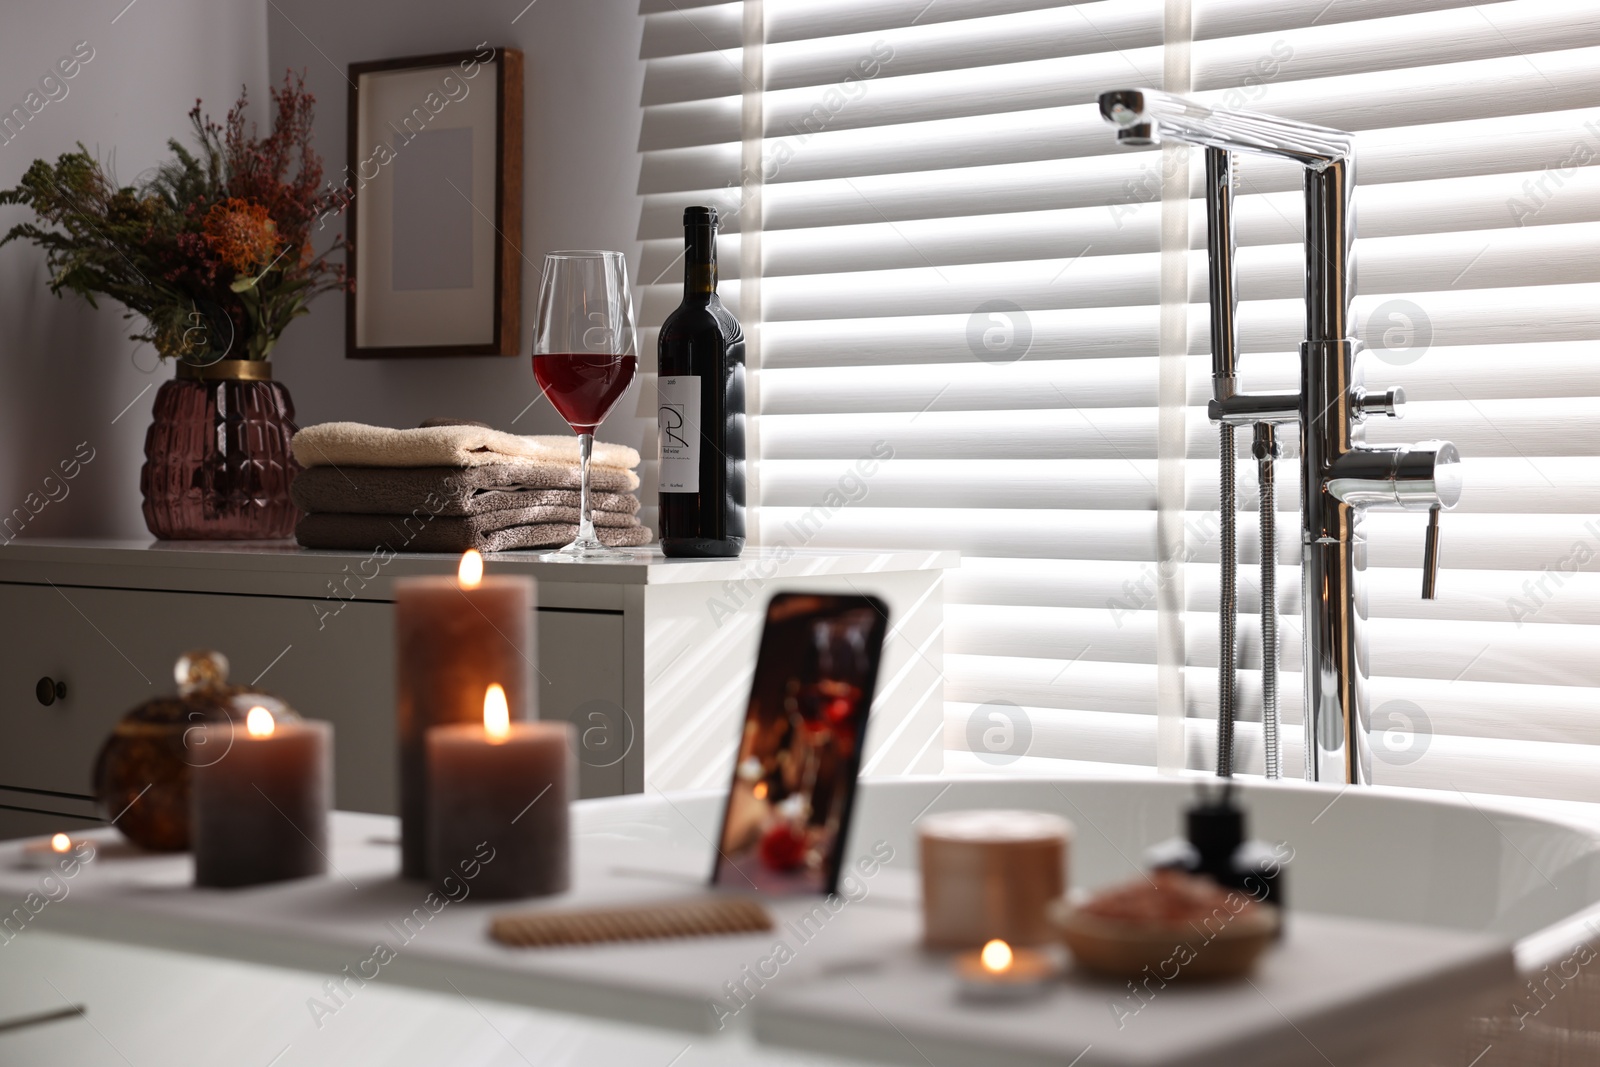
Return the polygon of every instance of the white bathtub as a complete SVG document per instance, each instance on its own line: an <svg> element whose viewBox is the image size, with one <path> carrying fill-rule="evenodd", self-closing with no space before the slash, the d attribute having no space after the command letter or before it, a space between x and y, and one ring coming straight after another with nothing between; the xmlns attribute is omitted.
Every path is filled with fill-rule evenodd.
<svg viewBox="0 0 1600 1067"><path fill-rule="evenodd" d="M809 1056L757 1045L748 1029L709 1036L635 1026L374 982L331 1018L312 1023L307 1002L322 993L326 975L59 935L39 929L0 947L0 1016L15 1017L79 1002L89 1005L89 1019L0 1033L0 1063L20 1067L68 1062L161 1062L175 1067L223 1062L267 1062L292 1045L282 1064L559 1064L697 1067L793 1067L820 1062ZM1509 989L1460 1032L1434 1034L1436 1049L1391 1061L1409 1067L1464 1067L1513 1067L1600 1063L1600 984L1577 944L1598 937L1585 925L1600 894L1600 831L1559 816L1517 812L1515 802L1379 788L1349 789L1260 782L1240 786L1255 836L1290 844L1289 908L1498 933L1516 941L1519 966L1544 992ZM914 893L914 821L925 812L972 807L1022 807L1059 812L1078 826L1072 857L1072 883L1089 888L1131 878L1145 846L1175 835L1197 781L1154 778L929 777L864 781L848 856L886 841L901 857L898 891L883 874L872 891ZM703 877L721 810L721 794L706 792L587 801L574 808L580 850L609 865Z"/></svg>

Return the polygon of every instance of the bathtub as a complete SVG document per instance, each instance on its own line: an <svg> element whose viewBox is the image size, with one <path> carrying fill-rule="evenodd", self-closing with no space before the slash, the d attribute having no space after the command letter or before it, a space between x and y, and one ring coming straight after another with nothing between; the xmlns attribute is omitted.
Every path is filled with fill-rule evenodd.
<svg viewBox="0 0 1600 1067"><path fill-rule="evenodd" d="M216 958L191 945L186 953L135 926L113 940L65 925L28 931L0 949L0 1016L59 1009L64 999L89 1005L88 1019L0 1034L0 1062L20 1066L105 1060L107 1038L130 1059L183 1067L220 1062L265 1062L290 1045L297 1065L379 1062L400 1067L447 1062L707 1067L798 1067L820 1062L811 1054L763 1044L748 1025L713 1034L685 1032L408 986L401 978L372 982L330 1014L308 1010L329 1000L322 965ZM1470 1013L1386 1057L1339 1062L1339 1067L1526 1067L1600 1063L1600 961L1589 945L1600 940L1600 817L1585 825L1589 808L1412 790L1253 782L1238 787L1255 836L1292 847L1287 886L1290 912L1305 911L1487 932L1513 942L1519 973L1516 986L1490 992ZM1068 776L880 778L863 781L846 858L886 845L898 858L873 882L873 894L916 900L915 819L928 812L977 807L1038 809L1062 814L1076 825L1070 875L1074 887L1089 889L1134 878L1144 848L1174 835L1201 778ZM578 852L614 870L695 885L707 875L724 798L711 791L582 801L573 808ZM393 831L389 820L359 816L378 830ZM237 895L244 908L255 890Z"/></svg>

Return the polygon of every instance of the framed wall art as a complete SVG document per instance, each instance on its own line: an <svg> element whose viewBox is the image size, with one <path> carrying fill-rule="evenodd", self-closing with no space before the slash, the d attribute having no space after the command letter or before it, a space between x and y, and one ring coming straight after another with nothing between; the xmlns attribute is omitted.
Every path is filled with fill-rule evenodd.
<svg viewBox="0 0 1600 1067"><path fill-rule="evenodd" d="M347 294L346 355L350 358L516 355L520 328L522 189L523 53L484 45L474 50L353 64L349 67L348 162L345 174L351 291Z"/></svg>

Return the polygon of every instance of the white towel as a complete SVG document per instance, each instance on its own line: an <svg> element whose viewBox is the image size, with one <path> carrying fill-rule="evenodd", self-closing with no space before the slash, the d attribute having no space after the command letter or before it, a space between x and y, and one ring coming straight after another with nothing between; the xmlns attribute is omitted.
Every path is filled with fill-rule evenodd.
<svg viewBox="0 0 1600 1067"><path fill-rule="evenodd" d="M576 435L516 435L468 424L395 429L350 422L335 422L306 427L295 434L292 443L294 456L302 467L333 466L406 468L421 467L473 467L494 464L576 465L579 461L579 444ZM595 442L591 459L593 466L629 470L640 464L639 452L628 446Z"/></svg>

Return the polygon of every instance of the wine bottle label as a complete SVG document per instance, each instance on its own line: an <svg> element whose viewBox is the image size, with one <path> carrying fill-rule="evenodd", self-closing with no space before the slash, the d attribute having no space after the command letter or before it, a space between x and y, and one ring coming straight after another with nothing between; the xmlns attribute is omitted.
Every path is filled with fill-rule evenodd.
<svg viewBox="0 0 1600 1067"><path fill-rule="evenodd" d="M697 374L658 377L658 423L660 446L659 491L664 492L698 493L701 425L701 378Z"/></svg>

